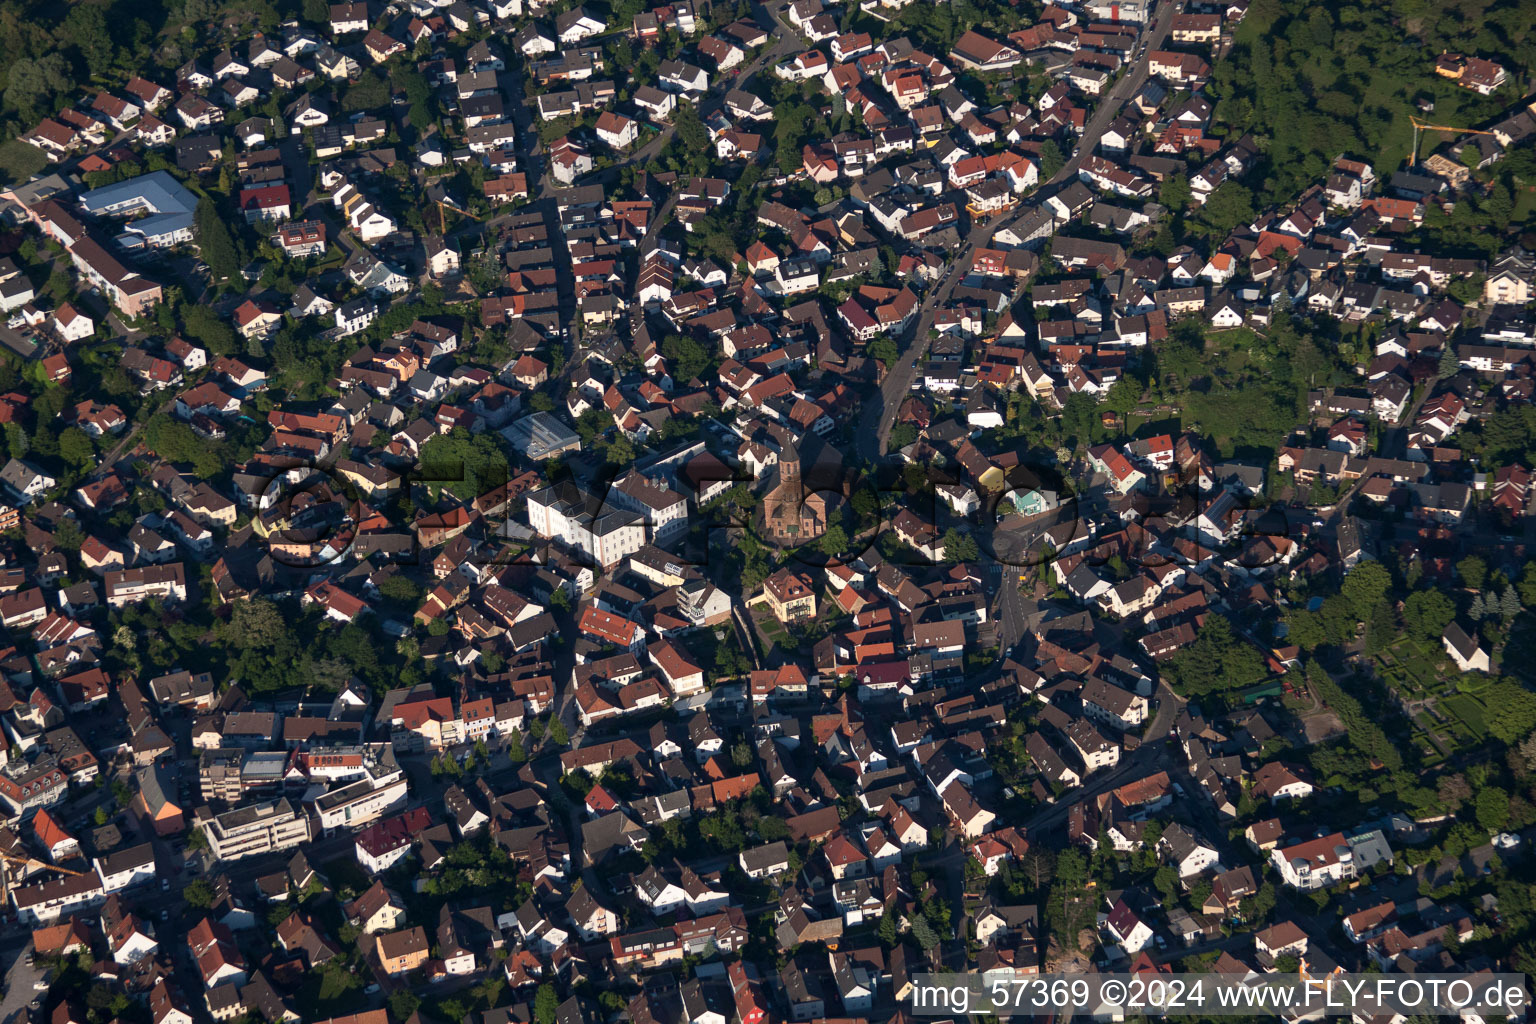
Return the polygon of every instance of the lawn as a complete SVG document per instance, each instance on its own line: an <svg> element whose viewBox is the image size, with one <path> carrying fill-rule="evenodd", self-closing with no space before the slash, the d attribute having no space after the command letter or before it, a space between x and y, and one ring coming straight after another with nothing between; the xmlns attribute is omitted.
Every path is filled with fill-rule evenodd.
<svg viewBox="0 0 1536 1024"><path fill-rule="evenodd" d="M38 149L17 139L12 139L0 145L0 184L21 182L42 171L47 165L47 160Z"/></svg>
<svg viewBox="0 0 1536 1024"><path fill-rule="evenodd" d="M1438 706L1457 720L1459 724L1464 726L1472 739L1481 742L1487 736L1486 709L1477 698L1470 694L1459 693L1438 701Z"/></svg>
<svg viewBox="0 0 1536 1024"><path fill-rule="evenodd" d="M1442 658L1437 652L1428 652L1413 639L1404 638L1376 656L1383 678L1405 697L1411 699L1423 699L1443 691Z"/></svg>
<svg viewBox="0 0 1536 1024"><path fill-rule="evenodd" d="M354 1009L362 996L363 977L344 968L329 968L307 972L294 1000L306 1019L323 1019L336 1016L350 1009Z"/></svg>
<svg viewBox="0 0 1536 1024"><path fill-rule="evenodd" d="M1528 185L1516 190L1515 209L1513 219L1515 223L1524 223L1536 216L1536 186Z"/></svg>

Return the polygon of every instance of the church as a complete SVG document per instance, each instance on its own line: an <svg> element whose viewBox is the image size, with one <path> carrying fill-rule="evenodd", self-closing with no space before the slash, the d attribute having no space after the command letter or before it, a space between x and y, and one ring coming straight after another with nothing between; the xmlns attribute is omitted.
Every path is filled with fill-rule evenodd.
<svg viewBox="0 0 1536 1024"><path fill-rule="evenodd" d="M842 499L837 492L825 490L808 491L802 477L800 454L793 441L783 445L777 461L777 479L765 497L763 504L763 525L767 537L780 544L791 545L806 543L823 535L840 507Z"/></svg>

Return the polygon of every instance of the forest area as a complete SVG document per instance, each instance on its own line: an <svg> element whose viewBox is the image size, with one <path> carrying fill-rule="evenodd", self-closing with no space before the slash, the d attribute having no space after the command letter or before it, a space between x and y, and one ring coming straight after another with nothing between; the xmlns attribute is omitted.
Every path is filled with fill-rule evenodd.
<svg viewBox="0 0 1536 1024"><path fill-rule="evenodd" d="M1288 200L1307 185L1323 179L1333 158L1343 153L1371 161L1381 176L1390 175L1406 158L1413 142L1410 116L1421 114L1420 101L1433 102L1433 121L1473 128L1495 118L1519 99L1536 56L1536 3L1531 0L1371 0L1322 5L1290 0L1255 0L1236 35L1233 52L1215 66L1208 91L1215 103L1215 119L1231 133L1253 132L1267 156L1251 183L1263 204ZM1500 61L1510 71L1511 83L1485 98L1434 75L1434 59L1446 49ZM1431 152L1438 137L1429 132L1422 152Z"/></svg>

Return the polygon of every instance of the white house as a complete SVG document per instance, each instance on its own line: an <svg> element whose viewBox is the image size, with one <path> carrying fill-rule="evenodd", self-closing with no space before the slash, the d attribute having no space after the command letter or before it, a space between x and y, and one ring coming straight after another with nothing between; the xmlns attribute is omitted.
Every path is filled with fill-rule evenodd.
<svg viewBox="0 0 1536 1024"><path fill-rule="evenodd" d="M1353 851L1342 832L1336 832L1329 835L1282 848L1278 846L1271 851L1271 861L1286 885L1296 889L1309 890L1330 886L1342 880L1354 877L1355 872Z"/></svg>
<svg viewBox="0 0 1536 1024"><path fill-rule="evenodd" d="M94 866L102 882L103 891L110 893L115 892L152 881L156 875L153 845L146 843L94 859Z"/></svg>
<svg viewBox="0 0 1536 1024"><path fill-rule="evenodd" d="M1115 904L1104 923L1106 931L1127 953L1133 955L1140 952L1153 942L1154 934L1152 928L1122 899Z"/></svg>
<svg viewBox="0 0 1536 1024"><path fill-rule="evenodd" d="M1180 824L1176 823L1168 826L1158 843L1158 852L1163 861L1176 867L1181 878L1188 878L1202 873L1213 866L1219 866L1219 854L1215 847L1198 834Z"/></svg>
<svg viewBox="0 0 1536 1024"><path fill-rule="evenodd" d="M1308 948L1308 939L1306 934L1294 921L1282 921L1255 933L1255 949L1272 963L1279 957L1288 955L1296 957L1304 956Z"/></svg>
<svg viewBox="0 0 1536 1024"><path fill-rule="evenodd" d="M80 341L91 336L95 330L94 320L66 302L61 305L54 316L54 329L61 339L67 342Z"/></svg>
<svg viewBox="0 0 1536 1024"><path fill-rule="evenodd" d="M708 76L702 69L677 60L668 60L661 63L659 67L658 81L661 88L672 93L703 93L708 91Z"/></svg>
<svg viewBox="0 0 1536 1024"><path fill-rule="evenodd" d="M0 471L0 483L21 504L25 504L57 485L58 481L30 463L12 458Z"/></svg>
<svg viewBox="0 0 1536 1024"><path fill-rule="evenodd" d="M670 913L687 903L687 893L680 885L664 876L652 865L635 879L635 894L638 901L646 905L654 914L661 915Z"/></svg>
<svg viewBox="0 0 1536 1024"><path fill-rule="evenodd" d="M633 144L639 136L639 124L632 119L610 111L605 111L598 119L595 126L595 131L599 139L611 147L621 149Z"/></svg>
<svg viewBox="0 0 1536 1024"><path fill-rule="evenodd" d="M330 8L330 26L333 37L359 32L365 32L369 29L368 5L364 2L332 4Z"/></svg>
<svg viewBox="0 0 1536 1024"><path fill-rule="evenodd" d="M1463 672L1489 672L1491 664L1489 653L1455 621L1447 627L1443 637L1443 643L1446 650Z"/></svg>
<svg viewBox="0 0 1536 1024"><path fill-rule="evenodd" d="M335 307L334 313L337 326L343 335L351 335L366 329L378 316L378 306L365 296Z"/></svg>
<svg viewBox="0 0 1536 1024"><path fill-rule="evenodd" d="M577 8L556 18L556 27L559 41L566 45L571 45L606 31L608 24L582 6Z"/></svg>

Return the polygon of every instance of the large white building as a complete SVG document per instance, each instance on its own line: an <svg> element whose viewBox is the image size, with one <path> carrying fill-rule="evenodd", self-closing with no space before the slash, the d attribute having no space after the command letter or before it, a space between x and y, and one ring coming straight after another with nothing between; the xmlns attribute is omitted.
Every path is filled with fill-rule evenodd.
<svg viewBox="0 0 1536 1024"><path fill-rule="evenodd" d="M1283 848L1277 847L1271 851L1271 861L1286 884L1294 889L1309 890L1330 886L1342 880L1355 877L1356 870L1352 848L1342 832L1335 833Z"/></svg>
<svg viewBox="0 0 1536 1024"><path fill-rule="evenodd" d="M309 816L284 799L238 808L216 816L203 817L199 823L215 856L222 861L231 861L296 847L311 840Z"/></svg>
<svg viewBox="0 0 1536 1024"><path fill-rule="evenodd" d="M99 877L92 871L76 876L67 876L11 889L11 898L23 920L33 925L52 924L65 914L71 914L98 906L105 900L105 893Z"/></svg>
<svg viewBox="0 0 1536 1024"><path fill-rule="evenodd" d="M686 532L688 525L688 512L687 499L662 481L649 479L632 470L620 478L609 491L608 500L609 505L629 510L643 516L649 525L656 542L663 543Z"/></svg>
<svg viewBox="0 0 1536 1024"><path fill-rule="evenodd" d="M567 481L528 494L527 502L528 526L539 535L557 540L569 547L584 553L605 568L611 568L644 545L647 539L645 519L637 513L600 500Z"/></svg>
<svg viewBox="0 0 1536 1024"><path fill-rule="evenodd" d="M118 244L129 249L144 247L166 247L192 241L197 198L166 171L156 171L89 191L79 197L81 209L94 214L133 219L117 239Z"/></svg>
<svg viewBox="0 0 1536 1024"><path fill-rule="evenodd" d="M373 822L389 812L404 805L408 796L407 780L402 770L396 768L391 772L382 773L346 784L319 797L315 803L321 827L326 832L340 828L354 828Z"/></svg>

